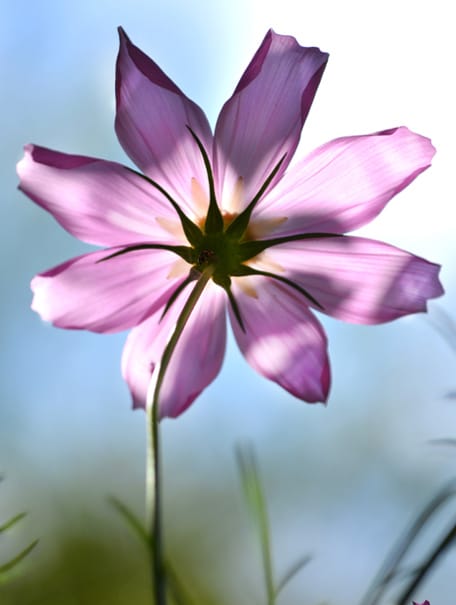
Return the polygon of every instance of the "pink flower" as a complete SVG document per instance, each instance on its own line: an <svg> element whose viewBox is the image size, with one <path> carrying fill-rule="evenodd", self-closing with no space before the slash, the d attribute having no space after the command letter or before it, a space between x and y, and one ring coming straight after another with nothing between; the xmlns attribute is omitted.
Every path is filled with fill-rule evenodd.
<svg viewBox="0 0 456 605"><path fill-rule="evenodd" d="M120 49L117 61L116 97L117 101L116 130L121 144L143 174L113 162L61 153L29 144L18 167L21 190L50 213L69 232L83 241L105 248L68 261L33 278L33 310L58 327L108 333L132 328L122 357L122 371L132 393L135 408L144 406L148 385L197 278L204 274L212 275L196 305L173 354L160 391L160 415L176 417L183 412L220 371L224 354L226 335L226 308L239 348L254 369L308 403L327 400L330 378L326 335L311 309L354 323L377 324L426 309L427 300L442 295L438 266L394 247L370 239L342 235L372 220L388 201L430 165L434 150L429 140L402 127L368 135L339 138L322 146L287 171L328 58L316 48L301 48L294 38L269 31L218 118L214 136L204 114L120 29Z"/></svg>
<svg viewBox="0 0 456 605"><path fill-rule="evenodd" d="M413 605L430 605L430 602L427 600L426 600L422 603L421 604L414 601L413 600Z"/></svg>

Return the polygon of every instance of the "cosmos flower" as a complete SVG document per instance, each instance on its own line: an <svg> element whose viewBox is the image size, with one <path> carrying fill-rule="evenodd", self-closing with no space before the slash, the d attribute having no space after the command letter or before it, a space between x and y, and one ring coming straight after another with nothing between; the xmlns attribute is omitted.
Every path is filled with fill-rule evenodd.
<svg viewBox="0 0 456 605"><path fill-rule="evenodd" d="M226 349L226 310L237 342L248 363L258 372L308 403L327 400L330 378L326 336L313 310L354 323L377 324L426 309L427 300L442 294L437 265L386 244L365 238L342 235L366 224L380 212L387 202L430 165L434 150L429 140L402 127L363 136L342 137L325 144L288 168L329 56L316 48L301 48L294 38L269 31L218 118L213 135L205 114L121 30L116 79L116 131L121 144L140 172L110 161L66 154L29 144L18 167L21 190L46 210L73 236L103 249L67 261L33 278L33 309L57 327L107 333L131 329L122 357L122 371L132 393L134 407L144 407L148 388L181 314L186 312L191 291L199 286L199 294L167 367L160 391L159 416L179 416L218 374Z"/></svg>
<svg viewBox="0 0 456 605"><path fill-rule="evenodd" d="M430 602L427 600L426 600L422 603L421 604L414 601L413 600L413 605L430 605Z"/></svg>

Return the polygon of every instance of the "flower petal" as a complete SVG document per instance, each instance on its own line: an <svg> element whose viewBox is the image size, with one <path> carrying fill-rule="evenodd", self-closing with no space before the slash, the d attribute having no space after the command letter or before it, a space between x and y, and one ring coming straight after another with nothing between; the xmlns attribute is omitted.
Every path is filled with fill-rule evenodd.
<svg viewBox="0 0 456 605"><path fill-rule="evenodd" d="M87 243L103 246L113 246L142 242L149 239L156 243L178 243L186 241L178 216L168 201L148 182L120 164L83 156L70 155L32 145L26 145L24 158L17 165L20 182L19 188L39 205L52 214L57 221L74 236Z"/></svg>
<svg viewBox="0 0 456 605"><path fill-rule="evenodd" d="M123 30L119 27L120 45L116 70L116 91L117 109L115 125L118 137L125 151L141 170L158 182L174 196L184 212L189 213L193 208L191 195L192 177L207 190L207 177L201 155L187 127L191 127L203 143L210 155L212 146L212 133L204 112L183 93L152 60L131 42Z"/></svg>
<svg viewBox="0 0 456 605"><path fill-rule="evenodd" d="M383 208L389 200L403 189L428 167L435 152L430 140L412 132L403 126L374 134L339 138L321 146L294 166L271 193L258 204L256 213L252 219L260 224L275 217L287 217L281 222L276 222L277 227L273 236L282 236L313 232L344 233L358 228L372 220Z"/></svg>
<svg viewBox="0 0 456 605"><path fill-rule="evenodd" d="M330 384L330 371L327 353L327 342L325 334L321 326L301 297L288 287L263 277L244 277L233 280L233 293L239 306L245 329L244 333L230 309L231 322L238 345L249 363L255 370L267 378L276 382L293 395L308 402L326 401Z"/></svg>
<svg viewBox="0 0 456 605"><path fill-rule="evenodd" d="M31 284L34 295L32 307L45 321L49 321L59 327L70 329L87 329L95 332L108 333L120 331L137 325L166 302L173 290L185 279L186 274L174 277L173 268L176 262L184 262L168 251L142 250L128 253L100 262L99 261L121 248L114 248L84 255L70 260L44 273L35 276Z"/></svg>
<svg viewBox="0 0 456 605"><path fill-rule="evenodd" d="M188 321L173 353L163 381L159 397L160 417L176 417L186 410L203 389L211 383L218 373L222 365L226 343L225 294L221 288L210 283L199 300ZM180 313L193 286L188 285L160 322L161 310L131 331L127 339L122 358L122 373L132 393L134 407L145 407L148 389L153 373L157 371L165 348L173 331Z"/></svg>
<svg viewBox="0 0 456 605"><path fill-rule="evenodd" d="M236 212L249 203L267 177L283 155L287 154L279 172L273 182L277 182L291 159L298 143L301 131L320 81L328 56L317 49L300 47L293 37L279 35L270 30L243 75L231 98L225 103L217 122L215 133L216 173L220 190L224 191L223 206L226 211ZM231 196L239 197L235 194L239 177L244 181L244 199L239 201L241 207L232 207Z"/></svg>
<svg viewBox="0 0 456 605"><path fill-rule="evenodd" d="M331 316L355 323L368 324L383 323L408 314L426 311L427 300L440 296L444 292L438 278L439 266L402 250L378 241L363 238L338 236L334 237L292 242L271 248L251 265L260 267L269 259L274 262L277 273L294 281L312 295L322 306L324 312Z"/></svg>

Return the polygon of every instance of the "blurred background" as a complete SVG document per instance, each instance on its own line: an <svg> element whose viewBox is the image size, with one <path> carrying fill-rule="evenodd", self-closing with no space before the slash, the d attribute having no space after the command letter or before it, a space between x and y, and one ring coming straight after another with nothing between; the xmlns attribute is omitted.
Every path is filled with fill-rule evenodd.
<svg viewBox="0 0 456 605"><path fill-rule="evenodd" d="M432 441L456 436L456 365L455 334L445 320L456 317L454 141L456 137L453 22L447 1L389 0L378 2L323 0L319 2L236 0L167 0L36 1L0 0L1 307L0 452L0 523L23 509L30 513L25 521L0 537L0 564L38 536L41 542L8 582L0 586L1 605L148 604L149 585L144 548L107 501L114 494L142 517L144 493L145 420L143 412L131 410L129 394L120 376L120 357L125 335L103 336L52 329L30 310L32 275L88 249L68 235L49 216L16 190L15 166L26 142L128 163L114 133L114 67L118 44L116 27L121 24L132 39L162 67L188 95L205 109L212 124L269 27L296 37L301 44L329 51L331 58L303 133L298 156L337 136L366 133L403 124L431 138L438 151L432 168L400 194L363 233L406 249L443 265L441 276L447 295L430 305L430 312L378 327L361 327L321 318L329 336L334 384L327 407L300 402L250 370L231 339L221 376L178 421L164 421L166 538L169 554L199 604L246 605L265 603L259 554L241 492L234 452L237 443L249 441L257 451L269 504L276 569L279 575L304 553L313 559L281 594L280 605L318 604L351 605L358 602L394 540L441 485L456 475L456 448ZM428 598L433 605L453 605L455 551L449 553L415 597L418 602ZM426 551L456 514L456 504L428 531L415 556Z"/></svg>

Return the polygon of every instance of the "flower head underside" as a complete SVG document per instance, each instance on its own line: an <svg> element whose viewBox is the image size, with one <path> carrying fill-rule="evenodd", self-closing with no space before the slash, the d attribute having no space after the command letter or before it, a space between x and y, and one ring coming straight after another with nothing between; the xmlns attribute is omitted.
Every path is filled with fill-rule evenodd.
<svg viewBox="0 0 456 605"><path fill-rule="evenodd" d="M173 352L160 388L160 416L179 416L218 373L222 365L226 336L226 308L239 348L253 368L299 398L310 402L327 400L330 378L326 336L312 309L354 323L380 323L426 309L427 300L442 294L438 266L397 248L372 240L345 234L372 220L390 200L430 165L434 150L429 140L402 127L363 136L342 137L325 144L290 167L290 163L328 58L319 49L300 47L294 38L268 32L229 100L224 104L213 134L204 113L121 31L116 80L116 129L119 140L138 170L94 158L69 155L30 145L18 167L21 189L76 237L102 249L71 260L33 278L34 308L45 319L60 327L106 332L130 329L122 360L122 371L132 393L135 406L144 408L148 386L194 285L202 274L208 278Z"/></svg>

